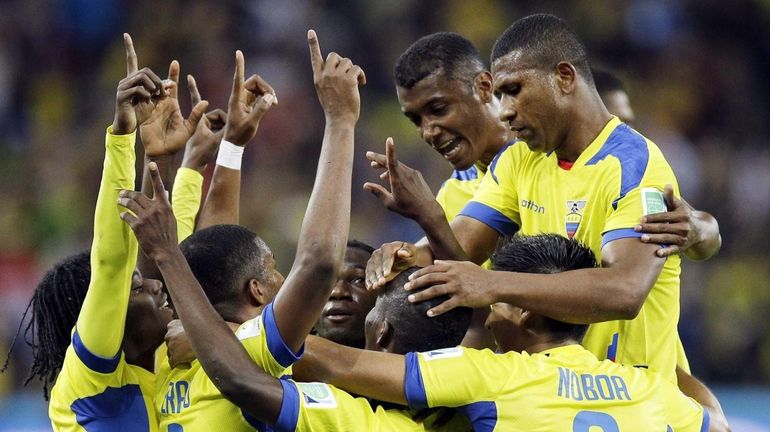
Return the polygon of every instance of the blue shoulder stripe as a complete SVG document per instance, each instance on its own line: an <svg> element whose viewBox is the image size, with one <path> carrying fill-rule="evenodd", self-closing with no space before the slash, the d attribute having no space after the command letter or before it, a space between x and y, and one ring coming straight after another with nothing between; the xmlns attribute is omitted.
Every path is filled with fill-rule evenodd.
<svg viewBox="0 0 770 432"><path fill-rule="evenodd" d="M598 153L587 162L585 166L595 165L609 156L613 156L619 160L621 167L621 186L619 195L612 204L616 210L618 201L624 197L630 191L639 186L646 171L649 159L649 152L646 141L640 134L625 124L620 124L614 130Z"/></svg>
<svg viewBox="0 0 770 432"><path fill-rule="evenodd" d="M495 174L496 166L500 157L508 148L517 143L522 141L511 140L506 143L498 152L493 159L492 163L490 164L489 171L491 175L495 182L499 184L499 182Z"/></svg>
<svg viewBox="0 0 770 432"><path fill-rule="evenodd" d="M492 401L480 401L463 406L458 408L459 411L467 416L473 426L473 430L479 432L492 432L495 428L498 418L496 402Z"/></svg>
<svg viewBox="0 0 770 432"><path fill-rule="evenodd" d="M106 374L114 372L118 365L121 357L122 351L119 351L113 358L107 358L95 355L89 351L80 338L76 328L73 335L72 344L75 352L79 359L90 369L96 372Z"/></svg>

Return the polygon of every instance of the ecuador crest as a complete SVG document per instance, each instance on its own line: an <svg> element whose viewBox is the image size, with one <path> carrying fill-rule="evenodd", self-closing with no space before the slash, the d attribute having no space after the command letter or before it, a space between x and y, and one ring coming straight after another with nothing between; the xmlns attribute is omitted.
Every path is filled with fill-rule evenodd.
<svg viewBox="0 0 770 432"><path fill-rule="evenodd" d="M565 225L568 238L572 239L577 231L583 216L583 212L586 205L586 200L567 200L567 213L565 219Z"/></svg>

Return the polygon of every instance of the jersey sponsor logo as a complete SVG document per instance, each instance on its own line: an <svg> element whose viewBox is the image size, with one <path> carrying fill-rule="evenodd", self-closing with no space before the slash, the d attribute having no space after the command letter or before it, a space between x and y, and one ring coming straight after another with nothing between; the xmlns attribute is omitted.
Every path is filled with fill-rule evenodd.
<svg viewBox="0 0 770 432"><path fill-rule="evenodd" d="M532 211L536 213L545 214L546 210L545 207L537 204L533 201L531 200L523 199L520 204L523 209L527 209Z"/></svg>
<svg viewBox="0 0 770 432"><path fill-rule="evenodd" d="M568 368L558 367L558 379L557 396L567 399L578 401L613 400L632 400L627 385L621 376L600 374L595 375L586 373L579 374Z"/></svg>
<svg viewBox="0 0 770 432"><path fill-rule="evenodd" d="M641 191L642 195L643 213L644 215L667 212L667 207L662 192L654 188L643 188Z"/></svg>
<svg viewBox="0 0 770 432"><path fill-rule="evenodd" d="M578 229L583 216L583 212L586 206L587 200L569 200L566 202L567 212L565 219L565 228L569 239L573 238Z"/></svg>
<svg viewBox="0 0 770 432"><path fill-rule="evenodd" d="M261 319L258 317L246 322L240 327L236 333L237 339L242 340L258 336L261 334L262 330Z"/></svg>
<svg viewBox="0 0 770 432"><path fill-rule="evenodd" d="M186 381L173 381L168 383L168 388L164 399L162 403L161 412L163 414L176 414L181 413L182 409L190 407L189 390L189 383Z"/></svg>
<svg viewBox="0 0 770 432"><path fill-rule="evenodd" d="M459 347L455 347L451 348L447 348L435 350L427 352L421 353L425 361L429 361L448 358L459 357L463 355L463 350Z"/></svg>
<svg viewBox="0 0 770 432"><path fill-rule="evenodd" d="M331 389L327 384L321 383L296 383L300 390L305 402L306 408L311 408L332 409L337 407L336 399Z"/></svg>

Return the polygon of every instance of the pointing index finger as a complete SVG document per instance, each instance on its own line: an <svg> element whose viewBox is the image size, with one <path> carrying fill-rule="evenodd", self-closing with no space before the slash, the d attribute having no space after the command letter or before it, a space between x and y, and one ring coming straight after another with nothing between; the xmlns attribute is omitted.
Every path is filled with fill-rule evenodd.
<svg viewBox="0 0 770 432"><path fill-rule="evenodd" d="M154 195L153 194L153 199L157 199L161 196L165 197L165 191L162 179L159 172L157 164L154 162L150 162L148 165L149 172L150 172Z"/></svg>
<svg viewBox="0 0 770 432"><path fill-rule="evenodd" d="M138 62L132 39L128 32L123 34L124 41L124 45L126 53L127 69L127 76L137 71L138 69Z"/></svg>
<svg viewBox="0 0 770 432"><path fill-rule="evenodd" d="M169 70L168 79L177 85L171 87L169 96L175 99L177 98L178 87L180 74L180 66L178 60L174 60L170 63Z"/></svg>
<svg viewBox="0 0 770 432"><path fill-rule="evenodd" d="M194 106L198 104L201 100L201 96L197 87L197 84L193 75L189 74L187 76L188 88L190 93L192 105Z"/></svg>
<svg viewBox="0 0 770 432"><path fill-rule="evenodd" d="M317 77L321 75L324 65L324 61L322 57L319 42L315 31L311 29L307 33L309 47L311 60L314 76Z"/></svg>

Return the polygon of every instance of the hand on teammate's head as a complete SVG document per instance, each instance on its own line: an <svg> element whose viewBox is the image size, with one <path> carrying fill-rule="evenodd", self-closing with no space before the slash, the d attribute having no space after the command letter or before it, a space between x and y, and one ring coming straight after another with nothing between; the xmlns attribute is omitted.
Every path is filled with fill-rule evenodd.
<svg viewBox="0 0 770 432"><path fill-rule="evenodd" d="M324 61L322 56L318 39L314 30L308 30L308 40L314 83L319 100L325 114L327 121L357 121L360 113L360 98L358 87L366 84L366 78L363 70L348 58L344 58L334 52L329 53Z"/></svg>
<svg viewBox="0 0 770 432"><path fill-rule="evenodd" d="M138 69L138 60L130 34L124 33L124 43L127 66L127 76L118 83L116 99L116 110L111 132L116 135L124 135L132 133L136 130L137 126L141 124L150 116L157 104L167 96L162 80L149 68Z"/></svg>
<svg viewBox="0 0 770 432"><path fill-rule="evenodd" d="M224 128L224 139L236 145L245 146L255 135L262 117L273 105L278 103L275 92L271 86L258 75L252 75L248 80L244 80L245 59L242 52L238 50L235 57L236 65L231 94L229 100L226 124Z"/></svg>
<svg viewBox="0 0 770 432"><path fill-rule="evenodd" d="M406 269L416 265L416 246L410 243L399 241L384 244L373 252L371 257L367 263L365 274L367 290L371 290L381 288L389 281L396 277L401 272Z"/></svg>

